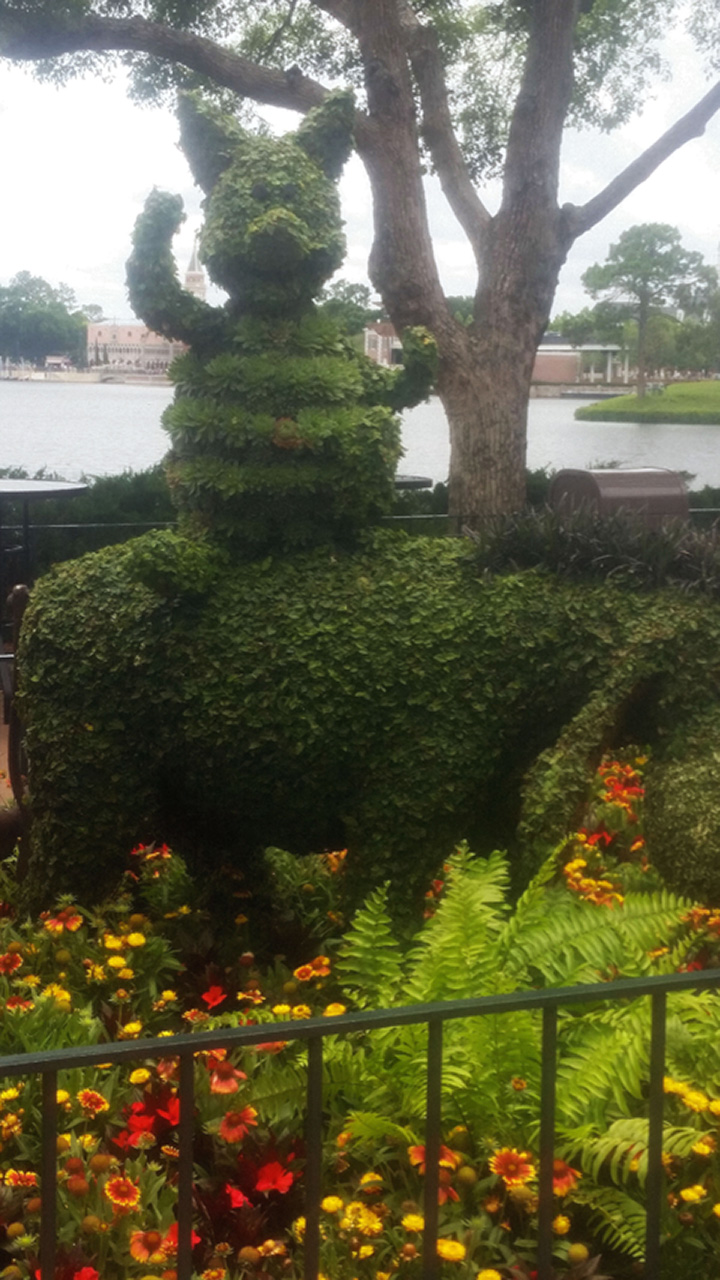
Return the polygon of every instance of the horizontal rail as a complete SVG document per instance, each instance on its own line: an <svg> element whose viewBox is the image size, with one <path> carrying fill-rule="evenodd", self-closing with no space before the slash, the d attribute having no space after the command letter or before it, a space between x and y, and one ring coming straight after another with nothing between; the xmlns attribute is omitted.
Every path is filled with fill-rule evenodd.
<svg viewBox="0 0 720 1280"><path fill-rule="evenodd" d="M319 1205L322 1193L323 1037L367 1032L385 1028L425 1024L428 1032L427 1059L425 1226L423 1246L423 1280L435 1280L438 1274L437 1241L438 1219L437 1202L442 1113L442 1028L445 1021L524 1010L542 1012L542 1053L537 1280L553 1280L552 1243L554 1130L557 1018L560 1007L652 997L647 1198L646 1271L647 1280L660 1280L661 1252L663 1082L667 996L676 992L720 988L720 969L714 969L468 998L295 1021L233 1027L201 1032L0 1057L0 1078L40 1073L43 1077L41 1255L42 1274L54 1276L56 1255L57 1176L56 1172L57 1084L59 1070L169 1056L180 1060L177 1280L192 1280L193 1066L195 1057L207 1049L230 1049L288 1040L308 1042L305 1192L305 1280L318 1280L320 1260Z"/></svg>

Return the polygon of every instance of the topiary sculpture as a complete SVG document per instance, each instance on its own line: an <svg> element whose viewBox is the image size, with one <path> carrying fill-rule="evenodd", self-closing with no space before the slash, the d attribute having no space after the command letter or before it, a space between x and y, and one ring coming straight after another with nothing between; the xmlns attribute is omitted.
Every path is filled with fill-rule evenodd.
<svg viewBox="0 0 720 1280"><path fill-rule="evenodd" d="M406 333L404 369L383 369L358 354L333 323L318 312L312 300L341 263L345 247L336 183L352 145L353 100L348 93L335 93L308 115L296 133L278 139L247 134L233 118L192 94L180 97L181 140L196 180L206 194L200 252L212 278L230 295L224 307L212 307L180 287L170 245L184 215L181 198L154 190L137 222L127 276L132 306L153 330L187 343L190 350L172 366L178 394L163 418L173 442L167 462L167 475L188 532L208 532L237 551L256 552L274 548L290 549L330 540L345 542L389 509L400 448L396 410L426 397L434 375L436 347L425 329Z"/></svg>

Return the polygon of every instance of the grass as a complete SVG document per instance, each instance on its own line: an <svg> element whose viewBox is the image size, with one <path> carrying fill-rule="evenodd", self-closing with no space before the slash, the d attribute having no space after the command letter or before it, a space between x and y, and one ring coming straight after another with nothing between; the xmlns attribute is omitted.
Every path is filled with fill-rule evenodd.
<svg viewBox="0 0 720 1280"><path fill-rule="evenodd" d="M699 423L720 424L720 380L671 384L659 391L648 392L642 400L635 395L622 396L578 408L574 415L577 420L590 420L665 423Z"/></svg>

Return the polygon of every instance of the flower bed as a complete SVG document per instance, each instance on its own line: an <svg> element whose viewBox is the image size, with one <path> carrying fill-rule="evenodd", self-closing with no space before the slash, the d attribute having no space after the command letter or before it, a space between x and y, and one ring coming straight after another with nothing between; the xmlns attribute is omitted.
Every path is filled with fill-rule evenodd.
<svg viewBox="0 0 720 1280"><path fill-rule="evenodd" d="M343 851L297 859L277 849L266 853L285 935L297 954L262 956L253 950L253 903L241 878L228 881L235 902L232 932L218 930L179 858L164 846L137 848L117 895L96 911L64 899L35 923L15 918L10 877L5 877L0 925L0 1048L4 1054L119 1040L137 1040L137 1062L62 1073L59 1092L58 1280L175 1280L178 1062L171 1052L173 1033L339 1015L345 1011L715 966L719 961L720 914L665 890L647 855L642 826L642 756L603 763L581 827L559 846L512 910L506 900L508 873L503 855L478 858L458 848L427 890L424 925L414 939L399 939L380 887L348 923L343 913ZM235 1051L201 1051L195 1061L194 1265L201 1280L296 1280L303 1275L306 1049L302 1042L269 1042ZM448 1022L444 1039L439 1259L443 1276L492 1280L532 1276L535 1255L541 1031L535 1014L515 1012ZM326 1280L420 1280L423 1232L425 1028L410 1026L326 1039L323 1086L326 1117L321 1210L321 1271ZM638 1000L565 1009L560 1015L554 1237L558 1277L631 1276L643 1257L649 1010ZM667 1104L663 1162L667 1181L663 1252L670 1268L691 1265L698 1280L715 1276L720 1255L720 1063L717 1056L720 1010L716 993L687 992L669 998ZM36 1277L40 1208L40 1083L32 1077L0 1082L0 1277ZM158 1060L143 1056L143 1036L168 1037L168 1055Z"/></svg>

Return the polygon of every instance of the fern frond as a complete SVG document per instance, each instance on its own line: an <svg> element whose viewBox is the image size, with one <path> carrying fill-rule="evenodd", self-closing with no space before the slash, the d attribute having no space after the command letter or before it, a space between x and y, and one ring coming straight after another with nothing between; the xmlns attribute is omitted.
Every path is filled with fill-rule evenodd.
<svg viewBox="0 0 720 1280"><path fill-rule="evenodd" d="M359 1146L376 1147L388 1144L407 1146L417 1145L423 1141L416 1131L407 1126L399 1125L384 1115L368 1111L354 1111L349 1114L343 1127L351 1132L355 1141Z"/></svg>
<svg viewBox="0 0 720 1280"><path fill-rule="evenodd" d="M423 929L410 956L411 974L406 990L407 999L414 1002L456 999L498 989L497 941L504 921L509 875L506 855L495 851L486 859L473 857L464 845L451 857L446 889L435 915Z"/></svg>
<svg viewBox="0 0 720 1280"><path fill-rule="evenodd" d="M584 969L590 979L593 973L604 972L612 967L627 976L647 969L647 953L678 924L690 905L688 901L664 888L653 893L628 894L624 902L609 908L571 899L565 892L546 898L546 913L534 928L524 930L514 941L512 952L508 954L508 965L515 971L521 966L539 970L550 984L557 985L571 984Z"/></svg>
<svg viewBox="0 0 720 1280"><path fill-rule="evenodd" d="M635 1200L626 1192L616 1187L587 1187L574 1189L573 1198L575 1202L585 1204L590 1208L592 1225L597 1234L613 1249L639 1260L644 1259L646 1215L644 1207Z"/></svg>
<svg viewBox="0 0 720 1280"><path fill-rule="evenodd" d="M359 1008L386 1007L397 1003L403 976L402 954L394 935L392 922L387 910L387 883L371 892L364 904L356 913L340 949L337 970L346 992Z"/></svg>

